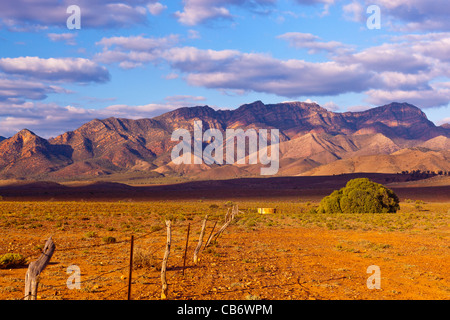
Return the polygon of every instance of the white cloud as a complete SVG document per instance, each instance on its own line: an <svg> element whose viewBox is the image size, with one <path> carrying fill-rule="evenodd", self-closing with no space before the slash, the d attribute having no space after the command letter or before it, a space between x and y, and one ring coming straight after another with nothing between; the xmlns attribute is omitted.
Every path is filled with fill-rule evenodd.
<svg viewBox="0 0 450 320"><path fill-rule="evenodd" d="M360 2L354 1L344 6L343 7L344 17L349 20L357 22L361 22L366 20L365 12L365 7Z"/></svg>
<svg viewBox="0 0 450 320"><path fill-rule="evenodd" d="M370 5L375 4L380 6L383 21L387 21L386 25L391 25L395 30L406 31L450 31L450 21L448 18L450 14L450 8L448 0L381 0L376 1L368 0L364 0L362 4L355 1L348 5L344 6L344 10L345 14L354 16L355 20L361 21L363 17L361 10L366 8Z"/></svg>
<svg viewBox="0 0 450 320"><path fill-rule="evenodd" d="M445 124L450 124L450 117L447 117L442 119L438 121L437 120L437 125L440 125L438 126Z"/></svg>
<svg viewBox="0 0 450 320"><path fill-rule="evenodd" d="M144 105L132 106L124 104L111 105L97 112L100 115L105 118L113 116L118 117L134 119L145 118L153 117L172 110L182 107L182 105L176 104L163 104L151 103Z"/></svg>
<svg viewBox="0 0 450 320"><path fill-rule="evenodd" d="M110 28L127 27L138 24L144 24L147 20L147 10L144 6L145 1L139 0L64 0L59 1L43 0L15 0L13 1L0 1L0 25L4 25L13 31L25 31L46 29L51 26L63 26L65 29L67 17L66 10L70 5L76 4L82 9L82 17L81 28ZM155 4L156 1L148 0L149 5ZM159 10L155 8L152 10Z"/></svg>
<svg viewBox="0 0 450 320"><path fill-rule="evenodd" d="M323 95L338 94L348 92L359 92L368 88L368 74L356 65L347 64L343 65L335 62L313 63L300 60L281 60L262 54L253 54L243 53L233 50L214 51L186 47L171 49L166 58L173 67L188 74L186 78L189 84L197 86L220 89L234 89L270 93L288 97L297 97L307 95Z"/></svg>
<svg viewBox="0 0 450 320"><path fill-rule="evenodd" d="M151 3L147 5L147 7L149 11L152 15L156 16L160 14L166 9L167 9L167 6L162 4L158 2L154 2L156 3Z"/></svg>
<svg viewBox="0 0 450 320"><path fill-rule="evenodd" d="M421 105L427 107L445 104L446 92L431 85L436 79L449 76L446 70L450 70L450 33L420 35L406 35L391 37L390 42L358 51L345 44L334 41L325 42L313 34L295 32L282 34L279 38L289 41L294 45L317 51L321 50L332 53L330 60L323 62L310 62L297 59L281 60L262 53L247 53L236 50L216 50L177 46L180 39L174 35L162 38L148 38L140 36L104 38L96 44L104 46L104 50L96 56L96 61L107 63L118 63L123 68L133 68L148 63L165 62L173 69L168 78L181 78L194 86L217 89L221 92L262 92L292 98L311 95L318 96L329 96L351 92L367 94L370 101L381 101L381 93L387 93L387 97L407 97L406 92L418 92L434 94L437 98ZM412 93L413 101L419 101Z"/></svg>
<svg viewBox="0 0 450 320"><path fill-rule="evenodd" d="M161 58L166 49L173 47L179 41L179 37L176 35L171 35L161 38L149 38L141 36L119 37L103 38L95 44L103 46L103 51L95 55L94 60L100 62L110 64L115 63L119 63L120 67L127 69L134 68Z"/></svg>
<svg viewBox="0 0 450 320"><path fill-rule="evenodd" d="M252 9L256 9L274 4L277 0L235 0L231 1L219 0L184 0L184 6L183 11L177 11L175 14L179 22L185 25L192 26L213 20L222 19L230 20L233 19L233 15L230 11L229 7L233 6L248 7Z"/></svg>
<svg viewBox="0 0 450 320"><path fill-rule="evenodd" d="M104 82L109 81L110 77L109 73L107 69L90 60L81 58L50 58L46 59L37 57L30 57L7 58L0 58L0 70L7 74L22 75L42 80L60 81L67 82Z"/></svg>
<svg viewBox="0 0 450 320"><path fill-rule="evenodd" d="M392 37L390 42L378 46L374 46L353 54L334 57L337 62L344 63L353 63L360 64L363 69L374 71L373 81L369 90L365 91L368 102L378 105L396 101L406 101L422 108L431 108L446 105L450 102L450 91L448 86L450 63L450 33L432 33L430 34L410 34Z"/></svg>
<svg viewBox="0 0 450 320"><path fill-rule="evenodd" d="M394 89L413 90L429 88L429 81L433 78L430 74L421 72L422 73L405 73L388 71L386 72L381 72L376 76L379 82L379 87Z"/></svg>
<svg viewBox="0 0 450 320"><path fill-rule="evenodd" d="M213 19L222 18L230 19L232 17L228 9L224 7L214 7L213 5L209 6L201 3L198 4L188 0L183 12L175 12L179 22L185 25L193 26L205 21ZM200 0L196 2L201 2Z"/></svg>
<svg viewBox="0 0 450 320"><path fill-rule="evenodd" d="M417 90L396 90L372 89L365 92L368 96L367 101L377 105L387 104L393 101L407 102L417 106L420 108L430 108L443 106L447 106L450 101L450 83L432 83L429 89Z"/></svg>
<svg viewBox="0 0 450 320"><path fill-rule="evenodd" d="M175 35L170 35L160 38L148 38L141 36L134 36L126 37L122 36L118 37L102 38L100 41L96 42L96 45L101 45L107 48L114 46L129 50L138 51L149 51L151 50L170 47L179 42L179 36Z"/></svg>
<svg viewBox="0 0 450 320"><path fill-rule="evenodd" d="M389 71L413 73L425 70L430 66L429 61L422 56L414 52L411 52L410 44L386 43L379 46L374 46L359 52L334 58L337 61L344 63L360 63L370 68L375 71L381 72L382 71Z"/></svg>
<svg viewBox="0 0 450 320"><path fill-rule="evenodd" d="M53 136L66 131L76 125L92 120L95 116L94 112L87 110L83 113L77 112L74 109L62 107L53 103L27 102L23 104L18 104L4 103L0 102L0 135L7 136L12 136L17 132L25 128L31 130L37 134L46 137Z"/></svg>
<svg viewBox="0 0 450 320"><path fill-rule="evenodd" d="M329 101L322 105L322 107L323 107L328 110L331 111L337 111L341 109L339 105L338 105L334 102L333 101Z"/></svg>
<svg viewBox="0 0 450 320"><path fill-rule="evenodd" d="M25 80L21 79L0 78L0 102L5 101L11 103L23 103L24 99L39 100L45 99L49 93L55 93L68 92L62 88L57 86L53 86L34 81Z"/></svg>
<svg viewBox="0 0 450 320"><path fill-rule="evenodd" d="M76 45L76 43L75 39L77 35L76 33L63 33L59 34L55 33L48 33L47 36L51 41L56 42L64 41L66 44L71 45Z"/></svg>
<svg viewBox="0 0 450 320"><path fill-rule="evenodd" d="M350 50L349 46L337 41L332 41L326 42L320 41L320 37L314 35L309 33L292 32L288 32L278 36L277 38L285 40L289 42L290 46L297 48L303 48L308 49L308 54L315 54L321 51L327 51L325 52L344 54L342 53L347 52Z"/></svg>

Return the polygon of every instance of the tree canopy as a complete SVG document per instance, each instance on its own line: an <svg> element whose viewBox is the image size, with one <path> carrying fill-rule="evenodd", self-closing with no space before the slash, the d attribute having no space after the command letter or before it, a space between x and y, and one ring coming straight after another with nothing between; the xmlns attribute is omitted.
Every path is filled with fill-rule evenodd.
<svg viewBox="0 0 450 320"><path fill-rule="evenodd" d="M345 187L338 190L333 191L330 195L323 198L317 211L324 213L395 213L399 208L399 199L393 191L385 187L366 178L359 178L348 181Z"/></svg>

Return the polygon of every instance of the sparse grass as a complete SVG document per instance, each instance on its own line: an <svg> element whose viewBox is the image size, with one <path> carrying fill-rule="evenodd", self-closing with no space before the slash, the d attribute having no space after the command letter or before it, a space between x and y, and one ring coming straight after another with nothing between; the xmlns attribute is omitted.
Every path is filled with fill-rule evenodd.
<svg viewBox="0 0 450 320"><path fill-rule="evenodd" d="M431 230L448 225L449 215L449 205L444 203L430 203L407 201L400 204L400 210L394 214L331 214L315 213L314 209L318 203L293 201L273 202L243 201L226 201L219 205L217 201L205 200L201 202L193 200L191 201L177 201L129 202L125 203L115 202L59 202L55 201L41 202L14 202L4 201L0 202L0 230L10 228L29 230L30 229L47 229L63 231L80 229L85 230L87 238L95 237L98 232L103 231L138 232L159 231L163 228L165 219L170 219L176 222L191 221L195 218L209 214L209 220L222 220L230 203L239 203L239 209L244 213L237 216L236 225L250 231L258 228L291 226L318 227L334 230L371 230L386 231ZM256 207L273 207L277 209L277 213L264 215L258 214ZM53 222L51 229L47 222ZM416 209L418 203L421 209Z"/></svg>
<svg viewBox="0 0 450 320"><path fill-rule="evenodd" d="M159 225L155 225L151 227L150 230L152 232L156 232L162 229L163 227Z"/></svg>

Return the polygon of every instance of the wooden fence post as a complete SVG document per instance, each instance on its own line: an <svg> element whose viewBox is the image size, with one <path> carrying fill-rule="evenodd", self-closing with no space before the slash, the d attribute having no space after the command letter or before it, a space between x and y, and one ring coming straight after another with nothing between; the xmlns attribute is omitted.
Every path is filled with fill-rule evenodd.
<svg viewBox="0 0 450 320"><path fill-rule="evenodd" d="M208 246L213 237L214 238L216 242L218 238L228 226L234 219L239 212L237 205L232 207L231 214L229 210L228 210L226 215L225 217L225 221L221 228L209 239L205 247Z"/></svg>
<svg viewBox="0 0 450 320"><path fill-rule="evenodd" d="M185 248L184 256L183 267L182 274L184 277L184 273L186 264L186 260L187 254L188 244L190 229L190 224L189 222L187 230L187 234Z"/></svg>
<svg viewBox="0 0 450 320"><path fill-rule="evenodd" d="M218 221L216 220L214 225L207 240L205 244L204 249L208 246L211 240L213 234L213 230L214 231Z"/></svg>
<svg viewBox="0 0 450 320"><path fill-rule="evenodd" d="M202 228L200 234L198 243L196 248L194 252L194 264L197 264L198 260L198 254L201 248L203 240L204 234L205 229L208 216L207 214L204 220L203 219Z"/></svg>
<svg viewBox="0 0 450 320"><path fill-rule="evenodd" d="M35 261L30 263L25 277L25 293L24 300L36 300L37 296L37 292L39 279L39 276L48 264L55 250L55 246L51 236L46 242L42 253L40 257Z"/></svg>
<svg viewBox="0 0 450 320"><path fill-rule="evenodd" d="M129 272L128 287L128 291L127 300L131 300L131 288L132 278L133 260L133 253L134 237L135 236L131 235L130 253L129 266Z"/></svg>
<svg viewBox="0 0 450 320"><path fill-rule="evenodd" d="M227 212L225 216L225 219L224 219L226 223L229 219L230 213L230 207L229 209L228 207ZM234 206L233 207L234 209Z"/></svg>
<svg viewBox="0 0 450 320"><path fill-rule="evenodd" d="M167 299L167 294L168 288L166 278L166 273L167 263L169 256L170 252L171 240L171 221L166 219L165 224L166 222L167 232L167 238L166 247L161 269L161 276L162 286L161 299Z"/></svg>

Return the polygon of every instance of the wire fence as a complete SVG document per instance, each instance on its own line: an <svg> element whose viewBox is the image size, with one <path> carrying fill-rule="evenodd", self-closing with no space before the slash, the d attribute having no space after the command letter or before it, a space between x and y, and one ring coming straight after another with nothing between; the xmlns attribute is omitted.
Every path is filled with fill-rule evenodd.
<svg viewBox="0 0 450 320"><path fill-rule="evenodd" d="M208 238L199 240L192 236L189 239L189 229L196 230L200 233L200 228L204 221L192 222L178 222L171 228L176 228L179 236L175 242L179 250L182 244L186 246L183 250L182 260L178 259L170 258L172 266L169 271L171 272L168 278L169 283L182 272L183 276L188 256L188 246L198 242L197 247L201 241L202 243L201 247L203 251L214 237L218 237L223 231L223 227L213 235L213 233L220 219L213 221L208 221L210 225L207 235L209 234ZM62 253L69 252L75 254L87 250L108 248L116 246L122 246L122 253L130 254L130 248L124 246L132 241L148 246L143 240L153 235L152 242L149 249L145 250L146 257L154 257L156 254L161 253L166 245L162 238L165 234L165 229L160 229L147 232L137 235L133 235L133 239L125 239L118 241L107 242L76 246L71 246L59 248L58 243L55 252L55 257ZM129 283L121 285L117 290L117 284L110 284L115 290L102 295L102 300L115 299L119 299L124 291L139 283L141 285L140 296L142 296L143 288L153 286L152 290L148 290L147 296L155 296L161 287L161 280L157 271L152 273L151 277L146 271L141 274L135 275ZM118 255L119 250L114 250L117 260L123 260L123 264L112 269L98 273L87 278L81 277L79 284L81 289L75 289L64 291L64 299L69 299L78 294L70 294L75 290L85 290L82 292L90 292L89 284L93 284L100 280L105 282L105 276L111 275L131 268L135 269L139 267L139 261L134 261L132 265L128 262L126 255ZM68 288L68 277L67 273L63 274L53 269L44 271L39 277L38 299L44 293L51 291L57 292ZM234 219L238 211L237 206L231 215L228 211L224 223L225 228ZM54 284L54 279L51 284L46 282L53 278L61 279L61 284ZM40 253L32 253L25 257L27 260L33 258ZM156 271L162 259L162 253L155 267ZM29 294L24 294L21 300L29 298ZM95 251L95 253L104 255L108 253ZM186 228L188 233L182 236ZM82 261L81 265L86 263L86 261ZM136 255L132 251L130 255ZM139 281L145 278L145 282ZM95 292L95 287L91 291ZM104 287L105 283L101 286Z"/></svg>

